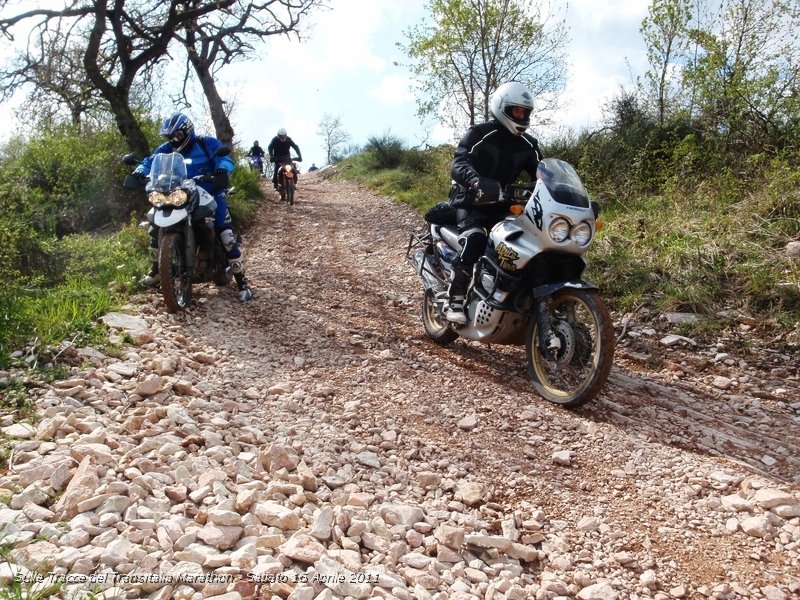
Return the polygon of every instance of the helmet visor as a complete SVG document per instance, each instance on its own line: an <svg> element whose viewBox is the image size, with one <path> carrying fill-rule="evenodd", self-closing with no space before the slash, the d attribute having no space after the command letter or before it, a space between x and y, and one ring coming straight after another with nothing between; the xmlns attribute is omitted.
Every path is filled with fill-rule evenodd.
<svg viewBox="0 0 800 600"><path fill-rule="evenodd" d="M179 147L183 143L186 138L186 132L182 130L178 130L170 135L166 136L170 144L174 147Z"/></svg>
<svg viewBox="0 0 800 600"><path fill-rule="evenodd" d="M516 123L527 127L530 123L531 108L517 105L510 105L503 111L507 116Z"/></svg>

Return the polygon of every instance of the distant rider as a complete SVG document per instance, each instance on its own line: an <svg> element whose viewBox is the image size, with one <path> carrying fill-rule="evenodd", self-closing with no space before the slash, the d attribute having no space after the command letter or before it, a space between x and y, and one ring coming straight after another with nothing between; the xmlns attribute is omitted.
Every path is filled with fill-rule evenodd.
<svg viewBox="0 0 800 600"><path fill-rule="evenodd" d="M264 168L263 159L265 156L265 151L259 144L258 140L255 140L252 146L248 152L247 156L253 159L258 159L258 164L262 173Z"/></svg>
<svg viewBox="0 0 800 600"><path fill-rule="evenodd" d="M275 167L272 180L274 189L277 189L277 179L280 166L292 162L291 157L291 148L296 152L298 162L302 162L302 157L300 149L294 141L288 136L285 128L280 128L275 136L268 145L268 150L271 162L275 163Z"/></svg>
<svg viewBox="0 0 800 600"><path fill-rule="evenodd" d="M537 140L525 132L530 123L530 116L534 108L532 95L521 83L510 82L502 85L491 96L489 106L493 120L472 126L458 144L451 166L451 177L459 186L456 193L451 199L451 204L456 207L459 231L460 255L453 263L454 273L448 292L450 298L446 318L452 323L463 324L467 322L464 306L466 292L472 277L474 265L484 252L490 229L506 215L506 209L481 208L481 202L497 200L502 188L516 181L523 171L527 172L533 182L541 155Z"/></svg>
<svg viewBox="0 0 800 600"><path fill-rule="evenodd" d="M229 186L230 176L235 167L231 156L216 156L215 151L223 144L213 136L196 136L191 120L184 114L177 112L164 120L159 134L168 141L160 146L135 169L133 176L143 178L148 177L153 159L157 154L177 152L191 160L186 164L188 178L204 174L213 174L213 182L199 181L198 185L213 195L217 205L214 221L215 231L223 245L238 288L238 296L241 301L251 300L252 296L243 267L243 258L232 230L232 223L224 190ZM158 227L151 225L149 230L152 267L149 273L142 278L141 283L150 286L156 285L160 279L158 268Z"/></svg>
<svg viewBox="0 0 800 600"><path fill-rule="evenodd" d="M259 157L263 158L266 154L264 149L260 146L258 140L255 140L247 155L250 157Z"/></svg>

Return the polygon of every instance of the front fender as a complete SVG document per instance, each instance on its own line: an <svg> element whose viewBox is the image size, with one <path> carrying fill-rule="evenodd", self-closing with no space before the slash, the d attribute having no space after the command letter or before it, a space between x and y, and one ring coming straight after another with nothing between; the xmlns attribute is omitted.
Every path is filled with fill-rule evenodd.
<svg viewBox="0 0 800 600"><path fill-rule="evenodd" d="M155 211L153 223L160 228L169 227L180 222L188 217L188 212L184 207L179 209L159 209Z"/></svg>
<svg viewBox="0 0 800 600"><path fill-rule="evenodd" d="M534 298L539 299L550 296L561 290L566 288L581 289L600 289L596 285L584 280L569 280L565 281L535 286L532 291Z"/></svg>

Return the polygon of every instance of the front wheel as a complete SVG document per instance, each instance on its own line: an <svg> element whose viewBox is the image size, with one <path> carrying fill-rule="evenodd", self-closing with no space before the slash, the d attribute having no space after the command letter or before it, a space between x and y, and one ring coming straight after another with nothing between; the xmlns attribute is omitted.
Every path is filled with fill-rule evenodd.
<svg viewBox="0 0 800 600"><path fill-rule="evenodd" d="M294 204L295 187L295 181L292 179L288 179L286 183L286 198L289 204L292 205Z"/></svg>
<svg viewBox="0 0 800 600"><path fill-rule="evenodd" d="M549 299L549 310L552 322L552 337L555 348L544 352L539 345L539 324L535 317L531 319L526 338L526 357L529 375L537 392L548 401L570 408L581 406L595 398L606 382L612 366L615 342L612 321L605 305L596 290L562 289Z"/></svg>
<svg viewBox="0 0 800 600"><path fill-rule="evenodd" d="M431 289L426 289L424 297L422 311L422 320L427 336L435 342L442 345L447 345L456 339L458 335L449 325L440 312L435 301L435 292Z"/></svg>
<svg viewBox="0 0 800 600"><path fill-rule="evenodd" d="M187 268L185 236L178 232L167 232L160 243L159 262L159 270L161 277L161 290L168 312L174 313L187 308L191 300L191 278Z"/></svg>

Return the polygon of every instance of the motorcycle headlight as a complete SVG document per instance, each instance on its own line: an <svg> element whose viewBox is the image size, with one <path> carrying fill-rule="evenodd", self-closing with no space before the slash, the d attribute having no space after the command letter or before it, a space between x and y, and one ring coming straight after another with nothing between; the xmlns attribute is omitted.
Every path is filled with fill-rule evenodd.
<svg viewBox="0 0 800 600"><path fill-rule="evenodd" d="M571 231L571 238L580 246L585 246L592 240L592 229L589 223L583 220L582 222L574 226Z"/></svg>
<svg viewBox="0 0 800 600"><path fill-rule="evenodd" d="M179 207L185 204L188 198L187 192L181 189L177 189L167 193L155 191L150 192L148 198L151 204L157 207L166 206L175 207Z"/></svg>
<svg viewBox="0 0 800 600"><path fill-rule="evenodd" d="M551 222L548 228L548 233L555 242L562 242L569 237L570 229L570 225L568 221L562 217L558 217Z"/></svg>

